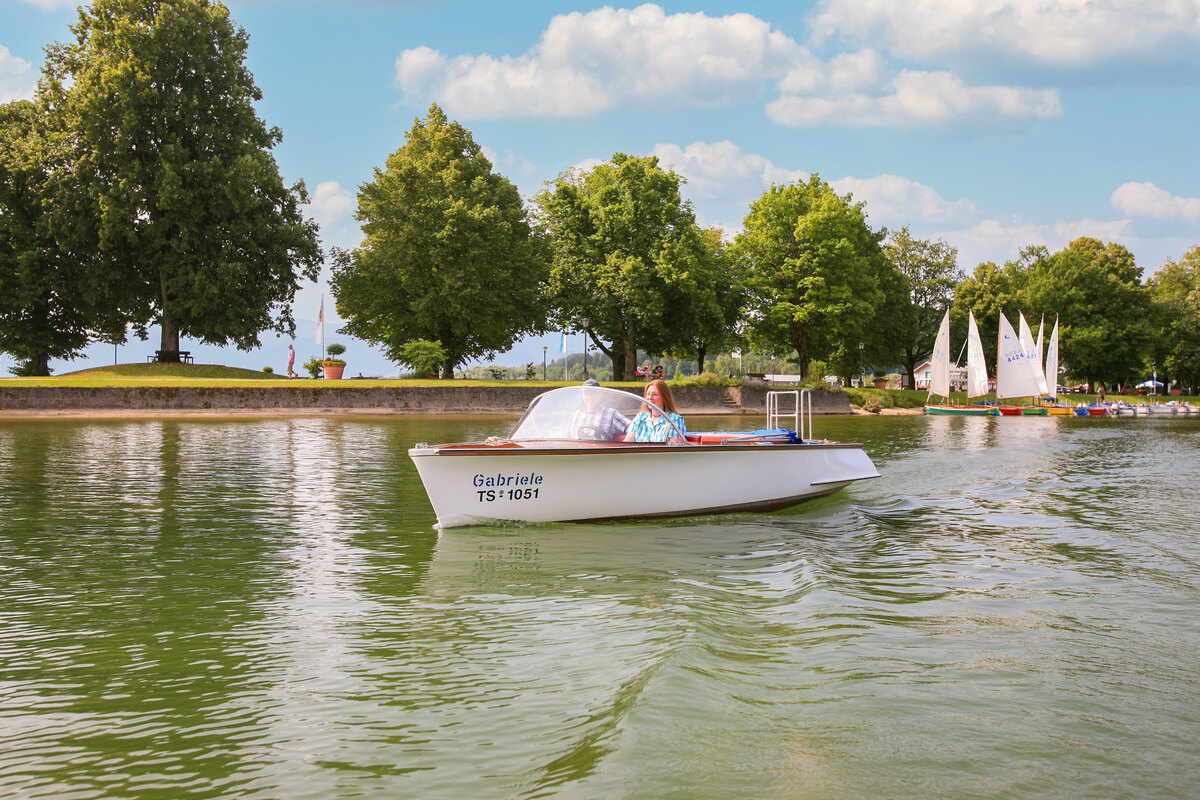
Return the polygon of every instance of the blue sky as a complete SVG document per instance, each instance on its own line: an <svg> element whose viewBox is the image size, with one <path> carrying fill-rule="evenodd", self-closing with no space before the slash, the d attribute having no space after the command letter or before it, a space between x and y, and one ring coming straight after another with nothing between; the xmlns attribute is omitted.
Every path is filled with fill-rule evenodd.
<svg viewBox="0 0 1200 800"><path fill-rule="evenodd" d="M529 198L564 169L588 165L618 152L657 155L687 179L686 191L701 223L738 231L749 205L767 186L816 174L865 203L871 223L944 240L958 248L960 266L969 271L982 260L1005 261L1031 243L1057 250L1083 234L1126 245L1148 275L1200 242L1200 0L817 0L813 2L710 2L604 5L598 3L230 0L230 14L250 35L248 63L264 95L259 116L285 133L275 154L286 180L305 180L325 247L356 245L355 194L433 101L470 129L494 163ZM68 39L76 3L57 0L0 0L0 103L30 95L48 43ZM199 362L282 369L287 342L267 333L256 353L192 346ZM296 297L297 347L301 362L316 349L313 327L328 271ZM378 353L335 333L331 299L326 296L327 339L348 342L348 374L391 375L398 370ZM540 361L543 343L558 351L558 336L525 341L495 362L512 365ZM113 362L113 347L96 346L82 360L55 363L56 373ZM143 360L153 341L121 348L120 360Z"/></svg>

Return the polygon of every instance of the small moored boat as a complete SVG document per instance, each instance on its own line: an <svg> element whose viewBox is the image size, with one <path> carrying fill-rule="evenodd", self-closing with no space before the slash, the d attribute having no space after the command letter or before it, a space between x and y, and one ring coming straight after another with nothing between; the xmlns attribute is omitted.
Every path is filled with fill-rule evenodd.
<svg viewBox="0 0 1200 800"><path fill-rule="evenodd" d="M811 399L806 390L768 393L768 429L754 431L685 433L675 428L673 443L633 443L601 438L605 426L585 424L589 414L616 412L625 420L651 405L639 395L611 388L584 386L552 390L537 396L509 435L476 442L413 446L409 452L424 485L441 528L508 522L535 523L683 516L729 512L776 510L837 491L855 481L879 477L878 471L860 444L813 439L811 428ZM780 400L792 400L795 406L780 415ZM794 420L794 429L774 427L781 420Z"/></svg>

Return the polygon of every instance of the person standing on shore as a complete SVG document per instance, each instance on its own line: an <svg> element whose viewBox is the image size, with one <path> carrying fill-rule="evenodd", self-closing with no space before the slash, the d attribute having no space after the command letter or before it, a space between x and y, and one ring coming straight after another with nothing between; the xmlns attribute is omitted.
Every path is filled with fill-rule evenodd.
<svg viewBox="0 0 1200 800"><path fill-rule="evenodd" d="M288 349L287 375L290 379L298 376L294 371L295 353L293 345L289 344Z"/></svg>

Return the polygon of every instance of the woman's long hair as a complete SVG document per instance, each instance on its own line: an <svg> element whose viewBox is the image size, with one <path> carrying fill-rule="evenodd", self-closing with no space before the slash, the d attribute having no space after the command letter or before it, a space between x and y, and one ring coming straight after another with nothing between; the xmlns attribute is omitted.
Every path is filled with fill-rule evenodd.
<svg viewBox="0 0 1200 800"><path fill-rule="evenodd" d="M665 381L661 379L655 379L646 384L647 389L652 386L657 388L661 396L661 402L657 404L666 412L671 413L677 413L677 409L670 389Z"/></svg>

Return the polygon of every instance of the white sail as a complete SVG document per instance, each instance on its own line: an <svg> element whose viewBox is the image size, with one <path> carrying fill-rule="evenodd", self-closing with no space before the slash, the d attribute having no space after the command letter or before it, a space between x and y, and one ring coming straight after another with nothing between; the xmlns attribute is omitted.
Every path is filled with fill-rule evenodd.
<svg viewBox="0 0 1200 800"><path fill-rule="evenodd" d="M1047 381L1049 395L1056 400L1057 398L1058 376L1059 323L1056 316L1055 325L1051 334L1047 348L1044 373Z"/></svg>
<svg viewBox="0 0 1200 800"><path fill-rule="evenodd" d="M1039 377L1040 367L1036 368L1032 355L1027 350L1002 311L999 320L998 352L997 357L997 399L1039 396L1040 388Z"/></svg>
<svg viewBox="0 0 1200 800"><path fill-rule="evenodd" d="M929 396L939 396L948 398L950 390L950 312L948 306L935 339L933 351L931 358L931 378L929 392Z"/></svg>
<svg viewBox="0 0 1200 800"><path fill-rule="evenodd" d="M989 389L985 358L981 340L973 312L969 311L969 324L967 348L968 355L967 364L967 394L969 398L981 396L987 394Z"/></svg>
<svg viewBox="0 0 1200 800"><path fill-rule="evenodd" d="M1047 393L1047 388L1040 357L1040 347L1034 342L1030 328L1023 313L1019 311L1020 341L1025 350L1038 382L1035 394L1040 397Z"/></svg>
<svg viewBox="0 0 1200 800"><path fill-rule="evenodd" d="M1044 338L1044 313L1039 324L1039 330L1036 342L1037 363L1040 365L1044 364L1044 350L1043 346ZM1045 375L1044 370L1042 375Z"/></svg>

